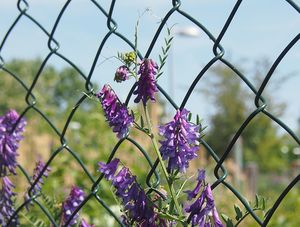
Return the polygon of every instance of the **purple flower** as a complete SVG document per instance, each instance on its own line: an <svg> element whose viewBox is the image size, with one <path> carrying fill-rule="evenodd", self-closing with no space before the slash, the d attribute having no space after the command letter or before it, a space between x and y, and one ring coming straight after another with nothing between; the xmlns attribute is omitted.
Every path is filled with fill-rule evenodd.
<svg viewBox="0 0 300 227"><path fill-rule="evenodd" d="M199 225L200 227L209 226L219 227L223 227L223 225L219 217L215 206L213 197L210 185L209 184L205 186L204 186L203 190L199 198L196 199L193 204L192 204L184 210L189 213L190 213L191 221L193 226ZM211 220L211 219L207 217L212 215L213 223L212 225Z"/></svg>
<svg viewBox="0 0 300 227"><path fill-rule="evenodd" d="M138 96L134 100L135 104L136 103L140 102L141 99L145 105L148 99L151 99L152 101L156 101L154 96L156 91L157 92L158 91L155 77L158 66L157 65L153 60L149 59L145 59L140 63L140 67L138 73L140 75L139 79L137 83L137 89L132 93Z"/></svg>
<svg viewBox="0 0 300 227"><path fill-rule="evenodd" d="M44 184L43 177L47 178L49 173L51 170L51 168L49 167L47 167L40 178L39 179L33 190L34 194L41 190L42 184ZM35 181L38 177L41 172L45 166L45 163L41 160L39 160L36 164L36 166L33 172L32 182L33 181Z"/></svg>
<svg viewBox="0 0 300 227"><path fill-rule="evenodd" d="M130 196L127 191L135 180L135 176L133 176L130 172L128 168L125 167L124 166L112 180L112 183L113 185L116 189L116 195L120 197L125 201L130 199Z"/></svg>
<svg viewBox="0 0 300 227"><path fill-rule="evenodd" d="M129 77L129 70L127 66L123 65L124 66L120 66L116 71L114 79L115 81L120 83L121 82L127 80Z"/></svg>
<svg viewBox="0 0 300 227"><path fill-rule="evenodd" d="M78 188L80 187L73 186L69 195L65 201L64 202L62 208L63 215L62 220L63 224L66 224L70 217L79 205L84 201L85 195L85 194L82 189ZM68 226L71 226L77 223L78 213L74 215Z"/></svg>
<svg viewBox="0 0 300 227"><path fill-rule="evenodd" d="M112 180L114 177L114 175L116 171L120 160L116 158L114 159L110 162L107 164L106 164L102 162L100 162L98 163L99 167L99 171L103 173L105 178L108 180Z"/></svg>
<svg viewBox="0 0 300 227"><path fill-rule="evenodd" d="M14 110L11 110L4 115L5 116L0 116L0 177L6 176L9 172L16 175L16 171L15 171L17 164L16 158L18 154L17 151L19 143L22 139L22 133L27 122L22 118L16 127L15 126L19 118L19 114Z"/></svg>
<svg viewBox="0 0 300 227"><path fill-rule="evenodd" d="M189 112L185 109L177 110L175 117L172 121L164 125L159 127L160 133L164 138L164 140L160 141L161 145L160 150L163 160L169 159L168 164L168 171L177 170L181 172L185 172L189 165L189 161L197 157L196 153L199 148L199 144L198 140L200 137L199 126L192 123L187 120Z"/></svg>
<svg viewBox="0 0 300 227"><path fill-rule="evenodd" d="M223 227L223 225L219 217L216 207L214 206L212 213L213 218L215 227Z"/></svg>
<svg viewBox="0 0 300 227"><path fill-rule="evenodd" d="M123 224L136 222L140 226L155 226L154 224L157 217L155 214L152 206L150 206L148 199L144 191L138 184L136 181L136 176L131 174L128 168L122 167L120 171L116 175L112 174L108 175L113 179L111 179L112 183L116 190L116 194L121 200L124 207L124 211L125 215L123 217ZM109 165L113 162L116 163L115 159L108 164L102 164L99 170L100 172L105 173L109 169L116 169L116 167L110 167L113 165ZM111 173L112 171L108 171Z"/></svg>
<svg viewBox="0 0 300 227"><path fill-rule="evenodd" d="M15 211L14 209L13 198L13 197L17 194L12 191L15 187L9 179L8 177L3 177L2 180L2 188L0 192L0 225L2 226L6 226L11 217ZM16 215L10 222L11 226L17 226L18 223L18 219Z"/></svg>
<svg viewBox="0 0 300 227"><path fill-rule="evenodd" d="M198 180L196 187L191 191L192 190L183 191L188 194L188 200L193 200L191 199L196 198L197 194L198 195L201 188L204 183L205 177L205 170L200 170L199 168L198 173L197 182Z"/></svg>
<svg viewBox="0 0 300 227"><path fill-rule="evenodd" d="M43 177L48 177L48 173L52 170L51 169L50 167L47 167L40 178L39 179L34 187L32 191L33 196L34 195L40 191L43 184L44 184ZM37 179L39 175L45 166L45 163L43 161L39 160L36 164L36 166L33 172L32 181L33 182ZM26 200L30 199L29 194L26 194L24 199ZM29 204L33 204L31 202L26 204L26 209L29 210Z"/></svg>
<svg viewBox="0 0 300 227"><path fill-rule="evenodd" d="M95 227L95 225L91 225L86 222L85 219L82 219L81 224L80 222L80 227Z"/></svg>
<svg viewBox="0 0 300 227"><path fill-rule="evenodd" d="M104 113L106 118L109 123L109 125L113 130L113 132L117 133L117 137L120 139L126 137L129 131L129 129L133 124L133 118L129 113L125 105L121 104L116 95L109 85L105 85L102 89L97 95L101 102Z"/></svg>

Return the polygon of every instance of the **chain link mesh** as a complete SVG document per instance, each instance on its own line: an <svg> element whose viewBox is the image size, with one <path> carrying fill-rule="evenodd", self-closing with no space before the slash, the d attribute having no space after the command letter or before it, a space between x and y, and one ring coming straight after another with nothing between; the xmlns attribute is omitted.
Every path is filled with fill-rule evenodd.
<svg viewBox="0 0 300 227"><path fill-rule="evenodd" d="M91 183L90 191L83 202L76 210L73 215L75 215L90 199L95 198L98 203L106 209L109 214L113 216L120 225L123 225L117 216L97 193L103 177L102 175L96 180L88 170L83 162L70 146L65 136L71 122L76 112L88 95L82 95L68 116L63 129L59 131L43 111L36 106L37 100L33 93L33 91L48 61L54 57L57 57L64 61L76 70L85 81L85 93L89 95L94 95L93 83L91 82L92 76L100 56L106 44L112 37L116 37L127 44L133 51L135 47L134 44L122 34L118 32L118 21L114 20L113 14L116 1L112 0L108 12L97 1L89 0L99 12L106 17L107 32L105 36L102 40L98 48L89 71L86 75L69 58L60 53L60 45L59 40L56 40L55 35L63 16L70 4L71 0L66 1L61 9L51 30L47 30L43 25L27 12L31 5L25 0L19 0L17 3L18 14L3 38L0 47L0 70L4 71L15 79L15 83L19 83L23 87L26 92L25 100L27 104L26 108L22 112L21 117L26 116L29 111L34 111L43 118L49 127L53 129L60 140L61 145L53 152L47 162L45 167L34 182L31 183L28 175L25 169L20 166L19 167L28 180L31 185L29 192L29 199L16 209L14 215L17 215L25 207L27 203L34 202L47 217L53 226L58 226L53 217L46 207L37 200L37 196L33 195L32 191L46 169L55 159L59 159L63 150L67 150L78 163L89 179ZM175 109L184 108L196 86L205 73L217 62L221 62L233 71L255 95L255 104L256 108L247 118L236 132L222 156L220 158L209 145L203 139L202 143L216 162L214 170L216 180L212 185L212 190L222 184L232 192L240 201L248 211L257 224L261 226L266 226L269 222L277 208L292 188L296 186L300 178L298 174L286 187L282 192L267 214L264 220L261 220L252 209L242 195L231 184L226 181L227 171L223 164L226 159L232 151L234 145L250 122L259 114L264 114L286 131L293 140L300 145L300 140L296 135L286 124L276 117L266 109L267 103L263 97L262 94L277 67L287 54L300 39L300 34L296 35L285 47L274 62L264 79L258 90L256 90L253 84L228 60L224 56L224 49L221 44L223 38L231 24L243 0L237 0L220 33L216 37L202 24L188 13L181 9L182 2L178 0L173 0L170 4L170 8L159 25L144 56L139 51L139 58L141 59L149 57L162 31L172 14L180 14L204 32L213 43L213 58L206 64L195 78L186 92L184 99L178 106L162 87L158 85L161 95L165 97ZM48 53L41 63L40 67L29 86L22 80L22 76L14 74L12 70L8 68L5 63L5 59L1 56L1 52L7 41L11 35L13 30L24 18L26 18L32 22L36 29L42 31L48 38L47 43ZM152 168L148 175L146 180L148 185L155 191L160 182L156 169L158 165L158 159L153 163L146 151L134 140L130 137L119 140L116 144L107 161L111 161L120 146L124 141L128 141L139 149L143 154ZM293 0L285 0L286 4L289 4L291 9L300 13L300 8ZM134 84L126 99L126 105L128 105L136 85ZM157 181L153 184L150 183L150 178L154 173Z"/></svg>

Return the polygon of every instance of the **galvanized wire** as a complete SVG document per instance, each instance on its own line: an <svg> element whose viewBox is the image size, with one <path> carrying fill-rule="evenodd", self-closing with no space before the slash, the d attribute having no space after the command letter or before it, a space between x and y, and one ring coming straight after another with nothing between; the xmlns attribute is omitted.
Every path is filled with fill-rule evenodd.
<svg viewBox="0 0 300 227"><path fill-rule="evenodd" d="M58 226L48 208L37 200L38 196L33 193L33 189L43 175L47 168L55 159L59 159L63 151L69 152L74 160L78 163L90 181L90 191L83 203L77 208L73 215L66 224L67 225L72 218L90 199L95 198L98 203L123 226L122 222L101 197L98 193L104 175L100 175L97 179L89 172L84 163L77 154L69 145L68 141L65 137L66 133L75 113L88 96L86 94L80 97L69 115L61 132L46 115L43 111L36 106L37 100L33 93L33 91L48 61L55 56L59 58L75 69L84 80L86 92L85 93L89 95L95 95L91 80L100 55L109 39L116 37L127 44L130 49L135 50L135 45L125 36L118 32L118 24L113 16L116 0L112 0L108 12L97 1L89 0L99 12L106 17L106 21L107 33L101 41L89 71L86 75L69 58L60 53L60 45L59 40L55 39L56 31L66 10L71 2L71 0L66 1L59 13L50 32L38 21L27 12L31 5L25 0L18 0L17 5L18 13L15 19L3 37L0 46L0 69L15 79L15 83L19 83L26 92L25 101L27 105L23 111L21 117L25 116L30 110L36 112L59 137L61 145L53 151L44 168L34 182L31 182L26 170L21 166L19 167L31 186L28 192L28 199L21 205L16 210L11 220L29 203L34 202L54 226ZM238 139L249 124L258 114L263 114L268 117L286 131L295 142L300 146L300 139L286 124L265 109L268 104L262 94L277 67L281 61L300 39L300 34L290 41L277 58L268 72L258 90L256 90L253 84L230 61L224 57L225 50L221 45L222 40L240 7L242 0L238 0L235 4L217 37L216 37L202 24L187 12L181 9L182 2L179 0L172 0L170 3L170 9L166 14L159 25L144 56L138 51L138 58L141 59L149 57L169 18L174 14L180 14L201 30L210 39L213 44L212 52L214 56L201 70L196 76L188 89L182 102L179 106L175 102L162 87L158 85L160 94L176 109L180 109L184 108L195 88L207 71L217 63L221 62L243 81L246 86L252 91L255 96L254 101L256 108L241 125L220 158L202 138L202 144L213 158L216 163L214 170L216 180L212 185L213 189L222 184L231 191L244 206L256 222L261 226L266 226L269 222L277 208L289 192L299 181L300 175L296 176L287 186L278 198L267 214L264 220L260 219L252 209L239 191L226 181L227 171L223 164L232 151L233 147ZM26 85L21 76L14 73L6 66L5 60L1 55L2 50L15 27L24 17L32 22L37 30L42 31L48 38L47 43L48 53L41 63L38 71L31 82L30 86ZM118 141L111 152L107 162L113 159L121 144L126 141L129 142L139 150L147 161L151 169L145 181L150 188L148 193L154 192L159 193L157 189L160 183L160 179L156 169L158 165L158 159L154 163L140 144L131 138L127 137ZM282 0L291 6L291 10L300 12L299 6L293 0ZM127 96L125 103L127 106L131 99L134 89L138 85L134 84ZM150 181L154 174L155 182Z"/></svg>

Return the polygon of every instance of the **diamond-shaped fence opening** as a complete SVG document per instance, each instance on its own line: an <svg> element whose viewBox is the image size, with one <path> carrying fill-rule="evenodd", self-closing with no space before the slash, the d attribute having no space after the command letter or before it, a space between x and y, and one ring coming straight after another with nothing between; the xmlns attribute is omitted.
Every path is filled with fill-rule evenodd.
<svg viewBox="0 0 300 227"><path fill-rule="evenodd" d="M140 137L138 131L133 131L129 136L119 140L113 135L105 122L102 111L94 97L99 89L98 80L101 84L105 81L113 82L113 76L108 78L107 71L114 74L111 68L117 66L113 57L118 52L137 51L139 60L154 56L159 50L167 29L172 27L173 17L184 18L185 22L196 27L196 30L180 31L184 36L187 31L190 36L198 36L199 31L209 44L210 52L201 61L206 62L201 68L195 67L196 75L185 79L190 82L189 87L181 87L181 92L166 89L166 78L162 78L163 84L158 80L159 99L173 112L177 109L183 109L197 92L202 80L213 67L220 63L237 79L243 83L243 87L251 92L255 106L245 119L242 119L231 138L227 142L227 147L217 152L206 142L205 135L201 140L202 148L201 155L205 155L203 151L214 160L213 172L215 177L211 188L217 191L221 188L226 189L246 210L257 225L266 226L274 216L281 214L274 213L285 199L297 186L300 176L298 170L284 188L263 218L258 215L242 194L240 187L236 187L227 179L228 171L225 161L234 154L234 146L239 144L241 136L258 116L262 115L271 120L299 147L300 141L296 133L268 109L268 98L263 98L263 93L273 78L275 70L298 43L300 34L296 34L274 58L273 63L259 85L255 84L225 55L226 47L222 46L223 37L232 34L230 30L235 19L240 11L242 0L235 1L230 9L219 14L222 21L219 30L201 22L199 15L189 14L189 2L182 2L178 0L169 1L169 8L158 16L149 9L140 13L140 19L147 13L151 14L149 28L139 28L144 34L138 35L137 50L135 46L134 32L127 34L126 26L136 27L136 23L128 15L128 20L117 20L115 15L125 9L129 15L140 5L138 1L130 2L126 9L119 2L114 0L101 3L97 1L68 1L57 3L55 8L56 16L52 12L47 19L47 8L40 12L33 1L20 0L15 3L15 10L6 12L9 18L5 28L1 28L0 59L1 80L5 81L1 90L1 110L16 108L21 116L27 118L32 127L26 134L20 149L31 154L21 154L16 178L18 190L28 197L16 207L8 225L12 225L14 217L19 216L25 225L58 226L57 219L60 215L61 199L58 195L65 194L72 185L81 185L84 189L86 196L73 215L80 211L97 226L104 226L115 222L123 226L118 206L110 206L111 196L109 192L110 186L102 180L103 176L96 171L98 161L108 162L116 156L131 166L133 172L143 169L139 176L146 181L141 183L149 187L158 194L161 180L158 171L158 162L150 152L151 141ZM137 85L133 82L126 85L114 85L123 102L130 106L133 99L133 91ZM5 61L19 55L17 48L24 48L25 52L40 50L39 59L34 61L24 60ZM32 156L36 156L45 161L46 165L35 179L29 178L33 174L34 162ZM283 7L288 8L291 14L300 14L300 9L295 0L281 0ZM45 189L37 197L32 190L41 179L44 179ZM154 115L163 115L164 108L154 105ZM92 12L87 16L80 7L87 4ZM173 48L186 48L185 45L177 46L177 40L168 54L173 55ZM52 168L48 178L42 178L48 166ZM178 65L190 53L185 53L176 60ZM11 100L13 92L19 94L20 100ZM179 96L183 93L181 102L174 101L174 96ZM3 11L13 2L4 1ZM24 30L23 23L30 24L30 30ZM26 208L30 204L34 205L30 212L26 212ZM81 32L92 32L90 36L82 36ZM15 37L25 35L24 41ZM174 64L174 59L170 59L169 65ZM36 44L26 45L28 40ZM165 120L157 118L157 123ZM192 165L202 165L201 161ZM198 6L206 3L199 1ZM183 69L191 65L182 65ZM248 13L255 17L255 12ZM254 182L248 179L253 187Z"/></svg>

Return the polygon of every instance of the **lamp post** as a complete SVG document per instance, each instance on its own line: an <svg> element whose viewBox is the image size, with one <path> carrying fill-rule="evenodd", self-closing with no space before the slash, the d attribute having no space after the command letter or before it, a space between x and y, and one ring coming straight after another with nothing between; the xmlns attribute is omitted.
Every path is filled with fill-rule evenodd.
<svg viewBox="0 0 300 227"><path fill-rule="evenodd" d="M177 36L192 38L196 38L200 36L200 31L198 27L194 26L186 26L188 27L175 28L174 31L174 38L177 34ZM174 89L175 85L174 84L174 55L173 57L174 48L172 44L169 54L169 94L173 100L175 96Z"/></svg>

